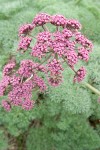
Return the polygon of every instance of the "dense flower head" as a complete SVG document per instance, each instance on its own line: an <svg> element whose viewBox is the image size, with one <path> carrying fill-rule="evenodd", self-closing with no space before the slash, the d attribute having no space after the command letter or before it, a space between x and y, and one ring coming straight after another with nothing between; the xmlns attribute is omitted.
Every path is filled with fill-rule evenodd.
<svg viewBox="0 0 100 150"><path fill-rule="evenodd" d="M66 46L67 50L74 51L75 49L76 44L75 46L76 42L74 41L67 40L66 42ZM66 52L65 53L66 55Z"/></svg>
<svg viewBox="0 0 100 150"><path fill-rule="evenodd" d="M35 26L31 24L26 24L22 25L19 29L19 36L25 36L25 35L29 34L30 30L31 32L32 30Z"/></svg>
<svg viewBox="0 0 100 150"><path fill-rule="evenodd" d="M4 76L0 83L0 96L3 96L7 86L9 85L10 81L10 77L8 76Z"/></svg>
<svg viewBox="0 0 100 150"><path fill-rule="evenodd" d="M46 44L45 43L41 44L43 43L36 43L36 44L32 49L32 53L31 54L32 56L40 58L40 59L44 56L47 51L48 53L48 49L46 48L48 48Z"/></svg>
<svg viewBox="0 0 100 150"><path fill-rule="evenodd" d="M51 73L51 75L56 75L60 74L63 69L60 63L61 62L55 59L53 59L53 60L49 62L47 66L48 66L48 69Z"/></svg>
<svg viewBox="0 0 100 150"><path fill-rule="evenodd" d="M77 72L75 76L74 77L74 82L81 82L85 77L86 73L86 69L83 67L81 67Z"/></svg>
<svg viewBox="0 0 100 150"><path fill-rule="evenodd" d="M84 61L88 61L89 59L89 51L87 50L83 47L81 48L79 48L78 51L78 58L84 60Z"/></svg>
<svg viewBox="0 0 100 150"><path fill-rule="evenodd" d="M18 47L18 50L22 50L26 51L29 46L31 42L32 38L28 37L21 37L20 40Z"/></svg>
<svg viewBox="0 0 100 150"><path fill-rule="evenodd" d="M50 20L51 16L45 13L41 13L37 15L36 16L33 20L32 24L37 25L35 26L40 26L45 24L49 22L50 22Z"/></svg>
<svg viewBox="0 0 100 150"><path fill-rule="evenodd" d="M33 72L33 70L34 64L32 60L24 60L22 61L21 62L20 67L17 73L22 76L25 77L29 77Z"/></svg>
<svg viewBox="0 0 100 150"><path fill-rule="evenodd" d="M60 26L64 27L66 25L67 21L67 19L62 15L53 15L51 18L51 24L58 26Z"/></svg>
<svg viewBox="0 0 100 150"><path fill-rule="evenodd" d="M21 85L18 85L14 87L12 91L9 92L8 96L9 102L10 100L11 105L16 106L21 106L23 97L23 93Z"/></svg>
<svg viewBox="0 0 100 150"><path fill-rule="evenodd" d="M0 96L3 96L4 95L5 87L1 85L0 86Z"/></svg>
<svg viewBox="0 0 100 150"><path fill-rule="evenodd" d="M45 66L37 64L36 70L46 73L47 73L47 68Z"/></svg>
<svg viewBox="0 0 100 150"><path fill-rule="evenodd" d="M51 33L47 31L46 31L39 33L37 37L37 41L43 43L47 41L50 41L51 39Z"/></svg>
<svg viewBox="0 0 100 150"><path fill-rule="evenodd" d="M20 27L19 32L19 36L20 40L18 46L18 50L30 54L30 59L24 60L23 60L19 63L21 64L13 62L10 61L7 65L4 66L3 73L3 78L0 83L0 96L4 95L8 96L7 100L2 101L2 106L5 110L10 111L13 106L19 106L26 110L31 110L34 106L34 100L32 100L32 92L37 89L39 92L43 92L47 90L47 86L45 82L46 81L52 86L58 86L63 82L63 78L62 73L64 69L63 68L63 64L65 63L74 71L75 75L73 81L74 82L80 82L84 79L86 74L86 70L85 67L81 67L77 72L75 68L77 66L79 61L77 60L83 60L87 62L89 59L89 52L91 52L93 47L92 42L88 40L85 36L78 31L79 30L81 29L81 25L77 20L71 19L70 20L66 18L62 15L55 15L51 16L45 13L39 13L33 20L32 24L25 24ZM55 32L50 32L52 31L48 29L46 25L48 23L55 27ZM40 31L36 34L32 34L32 32L39 26ZM44 82L44 74L47 80L45 80ZM35 57L36 59L33 58Z"/></svg>
<svg viewBox="0 0 100 150"><path fill-rule="evenodd" d="M54 40L58 42L65 42L65 40L64 36L61 32L57 31L58 32L54 32L53 37L54 35Z"/></svg>
<svg viewBox="0 0 100 150"><path fill-rule="evenodd" d="M44 80L36 75L34 75L33 81L36 87L39 87L41 92L45 91L47 88L46 84L45 84Z"/></svg>
<svg viewBox="0 0 100 150"><path fill-rule="evenodd" d="M22 88L24 95L26 96L24 97L28 97L31 98L32 94L31 96L32 90L35 86L33 80L29 80L29 81L24 82L22 86ZM25 93L24 92L25 91L27 91L27 93Z"/></svg>
<svg viewBox="0 0 100 150"><path fill-rule="evenodd" d="M56 75L58 76L53 76L48 78L48 81L50 85L55 87L60 85L62 82L62 75Z"/></svg>
<svg viewBox="0 0 100 150"><path fill-rule="evenodd" d="M15 66L16 65L15 62L11 62L13 63L8 63L8 64L4 66L3 71L3 75L5 76L9 75L12 71L12 70Z"/></svg>
<svg viewBox="0 0 100 150"><path fill-rule="evenodd" d="M66 48L66 44L64 42L60 42L54 41L52 44L53 51L61 57L63 55L64 55L65 50Z"/></svg>
<svg viewBox="0 0 100 150"><path fill-rule="evenodd" d="M72 67L78 62L78 58L76 52L74 51L67 51L65 55L65 57L67 60L68 65Z"/></svg>
<svg viewBox="0 0 100 150"><path fill-rule="evenodd" d="M27 110L31 110L33 107L35 102L32 100L28 99L24 101L23 100L22 107L23 109Z"/></svg>
<svg viewBox="0 0 100 150"><path fill-rule="evenodd" d="M32 66L31 64L33 71L33 72L36 71L45 72L46 74L47 70L46 67L43 65L41 64L40 66L40 63L35 62L37 63L33 62L32 62Z"/></svg>
<svg viewBox="0 0 100 150"><path fill-rule="evenodd" d="M12 105L19 106L21 106L24 100L26 100L32 97L32 89L34 88L34 84L33 84L32 80L28 80L30 81L27 81L21 84L20 82L20 84L15 86L14 88L13 86L13 90L9 92L8 96L9 100L10 101Z"/></svg>
<svg viewBox="0 0 100 150"><path fill-rule="evenodd" d="M9 112L11 110L11 106L10 105L6 100L2 100L2 108L3 106L5 110Z"/></svg>
<svg viewBox="0 0 100 150"><path fill-rule="evenodd" d="M62 30L62 34L65 38L69 38L73 36L73 34L70 30L66 29L64 29Z"/></svg>
<svg viewBox="0 0 100 150"><path fill-rule="evenodd" d="M68 27L70 29L81 29L81 25L77 20L71 19L69 20L67 20L66 27Z"/></svg>
<svg viewBox="0 0 100 150"><path fill-rule="evenodd" d="M76 41L80 44L86 48L87 48L91 49L88 51L91 51L93 47L93 45L91 41L90 41L83 35L79 32L78 31L75 35L76 37Z"/></svg>
<svg viewBox="0 0 100 150"><path fill-rule="evenodd" d="M11 77L10 78L10 84L13 86L15 86L19 84L21 80L21 77L14 75Z"/></svg>

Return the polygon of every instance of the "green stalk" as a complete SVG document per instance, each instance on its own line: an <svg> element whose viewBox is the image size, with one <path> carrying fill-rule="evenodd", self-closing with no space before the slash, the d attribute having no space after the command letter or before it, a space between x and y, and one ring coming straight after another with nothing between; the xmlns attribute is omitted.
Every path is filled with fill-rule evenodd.
<svg viewBox="0 0 100 150"><path fill-rule="evenodd" d="M87 87L96 94L100 96L100 91L98 90L88 83L84 82L84 85Z"/></svg>

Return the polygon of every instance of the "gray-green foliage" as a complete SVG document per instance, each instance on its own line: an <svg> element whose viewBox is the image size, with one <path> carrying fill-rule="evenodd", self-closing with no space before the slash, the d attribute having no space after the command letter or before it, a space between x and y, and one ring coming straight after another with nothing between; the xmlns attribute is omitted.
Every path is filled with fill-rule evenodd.
<svg viewBox="0 0 100 150"><path fill-rule="evenodd" d="M27 143L27 150L50 150L67 150L96 150L96 148L100 148L100 126L98 126L97 131L93 130L88 123L88 117L92 115L96 118L100 118L100 106L97 101L98 97L82 85L73 85L72 80L74 75L70 69L65 66L64 76L64 81L59 87L55 88L49 86L47 93L43 97L39 102L39 105L36 105L34 109L30 111L25 111L18 108L14 108L11 112L7 113L0 107L0 125L4 126L8 131L11 135L18 136L23 133L27 131L28 127L32 120L37 120L41 122L40 126L33 127L29 132ZM9 55L14 54L16 57L18 62L23 59L30 58L27 54L25 55L19 54L16 52L18 41L18 29L20 25L28 22L32 22L32 20L37 13L42 12L46 12L50 14L62 14L68 18L72 18L77 19L81 22L83 27L82 32L89 38L94 41L94 48L93 52L90 57L89 63L84 64L88 71L88 73L86 81L90 82L94 86L100 90L100 40L100 10L99 12L100 2L97 0L49 0L0 0L0 79L3 72L1 72L3 65L8 61ZM7 146L7 139L2 138L0 141L0 150L5 150ZM5 136L1 129L0 136L2 132L2 137L6 137ZM82 65L80 62L78 67Z"/></svg>
<svg viewBox="0 0 100 150"><path fill-rule="evenodd" d="M91 55L89 63L87 67L88 71L89 69L88 74L89 72L88 77L89 79L92 84L96 86L96 89L97 87L100 91L100 45L99 44L95 44L94 47L94 49Z"/></svg>
<svg viewBox="0 0 100 150"><path fill-rule="evenodd" d="M23 111L18 108L14 108L11 113L5 113L2 109L1 111L2 113L0 115L0 124L5 126L5 127L11 135L17 136L21 134L23 131L27 130L27 128L31 120L35 118L33 117L32 116L32 112L28 111L30 112L27 112Z"/></svg>
<svg viewBox="0 0 100 150"><path fill-rule="evenodd" d="M49 150L53 149L58 150L79 150L94 150L100 147L100 139L98 134L91 128L86 120L83 115L68 115L67 113L65 114L62 113L62 116L60 116L60 119L56 120L52 120L55 124L55 126L51 128L47 127L44 123L43 126L36 128L34 128L30 129L27 141L27 150L33 150L31 149L40 150ZM49 124L51 124L51 122L49 119ZM52 119L51 117L50 119Z"/></svg>
<svg viewBox="0 0 100 150"><path fill-rule="evenodd" d="M1 127L0 130L0 149L3 150L7 150L8 146L8 139L4 132L4 131Z"/></svg>

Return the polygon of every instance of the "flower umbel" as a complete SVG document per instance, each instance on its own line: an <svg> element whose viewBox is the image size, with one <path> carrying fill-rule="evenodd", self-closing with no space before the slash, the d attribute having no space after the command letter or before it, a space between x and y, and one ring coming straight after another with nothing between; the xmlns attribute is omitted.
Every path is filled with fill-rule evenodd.
<svg viewBox="0 0 100 150"><path fill-rule="evenodd" d="M85 67L81 67L77 72L74 67L78 64L79 60L82 60L87 62L89 59L89 54L92 50L93 44L92 46L92 42L87 39L84 35L82 35L80 31L82 26L81 25L77 20L71 19L70 20L66 18L62 15L54 15L52 16L48 14L44 13L39 13L39 14L35 16L32 22L27 24L22 25L19 29L19 34L18 32L19 38L18 51L24 52L28 55L30 59L22 60L20 63L10 62L4 66L3 73L3 77L0 83L0 96L7 95L5 96L9 95L7 99L2 101L2 106L6 111L10 111L13 106L19 106L23 108L21 109L29 110L33 108L35 104L35 100L31 100L33 99L33 94L32 96L33 91L37 90L40 92L44 92L47 90L47 86L45 82L44 77L45 76L48 82L51 86L59 86L63 81L63 77L62 73L64 69L63 64L66 63L68 67L72 69L74 71L75 75L73 81L74 82L80 82L84 79L86 74L86 70ZM55 30L56 31L52 32L47 28L46 24L50 25L55 26ZM34 37L34 33L33 33L36 28L38 29L38 27L40 32L38 32ZM43 76L39 74L40 71ZM36 58L38 59L33 59Z"/></svg>

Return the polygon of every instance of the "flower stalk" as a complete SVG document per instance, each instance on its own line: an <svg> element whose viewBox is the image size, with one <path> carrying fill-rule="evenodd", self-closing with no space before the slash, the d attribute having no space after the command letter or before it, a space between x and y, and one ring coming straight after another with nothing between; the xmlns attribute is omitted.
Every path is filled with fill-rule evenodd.
<svg viewBox="0 0 100 150"><path fill-rule="evenodd" d="M95 88L91 85L88 83L84 82L84 85L89 88L92 92L100 96L100 91L99 90Z"/></svg>

